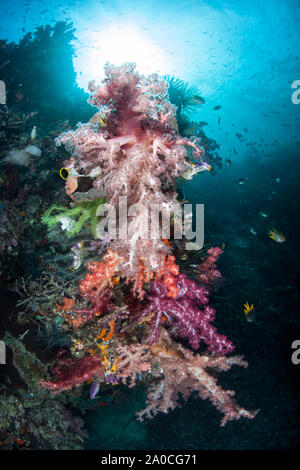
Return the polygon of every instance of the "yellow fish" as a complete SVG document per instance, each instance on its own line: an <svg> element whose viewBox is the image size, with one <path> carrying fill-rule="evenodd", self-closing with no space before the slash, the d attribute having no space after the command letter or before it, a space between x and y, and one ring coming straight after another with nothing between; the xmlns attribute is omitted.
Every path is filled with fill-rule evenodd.
<svg viewBox="0 0 300 470"><path fill-rule="evenodd" d="M91 119L88 121L92 124L97 125L101 124L102 126L107 127L107 125L103 117L102 118L102 113L103 112L99 111L97 113L93 115Z"/></svg>
<svg viewBox="0 0 300 470"><path fill-rule="evenodd" d="M275 241L279 243L282 243L286 241L286 239L284 235L280 232L279 232L274 228L269 231L269 237Z"/></svg>
<svg viewBox="0 0 300 470"><path fill-rule="evenodd" d="M244 305L244 311L246 318L246 319L248 322L252 322L254 320L255 316L255 309L253 304L249 305L248 300Z"/></svg>

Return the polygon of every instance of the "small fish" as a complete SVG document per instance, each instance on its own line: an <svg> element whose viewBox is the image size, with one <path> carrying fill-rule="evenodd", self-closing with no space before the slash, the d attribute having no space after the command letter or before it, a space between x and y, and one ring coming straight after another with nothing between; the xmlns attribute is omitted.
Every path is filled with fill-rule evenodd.
<svg viewBox="0 0 300 470"><path fill-rule="evenodd" d="M245 184L248 180L247 178L242 178L244 177L240 178L238 181L238 184L241 185Z"/></svg>
<svg viewBox="0 0 300 470"><path fill-rule="evenodd" d="M248 322L252 322L255 318L255 313L256 315L255 309L253 304L249 305L248 300L244 305L244 311L246 319Z"/></svg>
<svg viewBox="0 0 300 470"><path fill-rule="evenodd" d="M101 168L97 167L91 170L89 173L85 174L81 174L77 172L75 168L71 167L71 168L66 167L62 167L59 172L60 176L63 180L67 180L70 178L79 178L77 177L84 178L94 178L100 175L102 171Z"/></svg>
<svg viewBox="0 0 300 470"><path fill-rule="evenodd" d="M170 247L171 245L171 244L169 240L165 238L162 238L162 240L166 246Z"/></svg>
<svg viewBox="0 0 300 470"><path fill-rule="evenodd" d="M193 164L195 163L190 164L189 168L181 175L185 180L191 180L196 174L201 173L205 171L210 171L212 168L212 166L205 162L200 162L200 163Z"/></svg>
<svg viewBox="0 0 300 470"><path fill-rule="evenodd" d="M261 211L258 213L261 217L266 218L269 216L267 214Z"/></svg>
<svg viewBox="0 0 300 470"><path fill-rule="evenodd" d="M74 176L70 177L66 180L65 188L66 194L70 196L77 190L78 186L78 177L72 177Z"/></svg>
<svg viewBox="0 0 300 470"><path fill-rule="evenodd" d="M286 241L286 239L284 235L280 232L279 232L274 228L269 231L269 237L278 243L282 243Z"/></svg>
<svg viewBox="0 0 300 470"><path fill-rule="evenodd" d="M218 118L218 125L220 125L221 121L220 115Z"/></svg>
<svg viewBox="0 0 300 470"><path fill-rule="evenodd" d="M250 227L249 226L249 230L251 234L256 235L257 235L257 233L254 228Z"/></svg>
<svg viewBox="0 0 300 470"><path fill-rule="evenodd" d="M212 167L211 165L206 162L199 162L201 163L196 163L195 165L197 169L197 172L211 171Z"/></svg>
<svg viewBox="0 0 300 470"><path fill-rule="evenodd" d="M222 242L221 249L223 250L227 247L227 243L225 241L223 244Z"/></svg>
<svg viewBox="0 0 300 470"><path fill-rule="evenodd" d="M37 135L37 129L35 125L34 125L31 132L31 141L34 141Z"/></svg>
<svg viewBox="0 0 300 470"><path fill-rule="evenodd" d="M217 110L221 109L221 105L218 105L214 106L213 110Z"/></svg>
<svg viewBox="0 0 300 470"><path fill-rule="evenodd" d="M102 118L102 113L101 111L97 111L99 112L95 113L89 121L89 123L90 123L97 126L97 125L101 124L103 127L107 127L107 125L103 117Z"/></svg>
<svg viewBox="0 0 300 470"><path fill-rule="evenodd" d="M226 161L225 161L228 166L231 166L232 163L230 159L226 159Z"/></svg>
<svg viewBox="0 0 300 470"><path fill-rule="evenodd" d="M89 394L91 399L94 399L98 393L100 386L99 382L94 381L94 382L91 383Z"/></svg>
<svg viewBox="0 0 300 470"><path fill-rule="evenodd" d="M280 181L280 178L276 178L275 180L277 184L278 183L279 185Z"/></svg>
<svg viewBox="0 0 300 470"><path fill-rule="evenodd" d="M192 98L192 102L195 104L201 105L205 104L205 102L204 98L200 97L202 96L196 95Z"/></svg>
<svg viewBox="0 0 300 470"><path fill-rule="evenodd" d="M70 269L70 270L75 271L79 269L83 261L82 250L84 246L84 242L79 242L71 248L73 261L71 266Z"/></svg>

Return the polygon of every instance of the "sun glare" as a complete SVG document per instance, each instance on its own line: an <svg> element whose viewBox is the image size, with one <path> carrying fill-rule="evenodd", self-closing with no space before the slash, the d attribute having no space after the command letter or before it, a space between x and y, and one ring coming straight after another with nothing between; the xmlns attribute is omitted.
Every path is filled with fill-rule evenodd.
<svg viewBox="0 0 300 470"><path fill-rule="evenodd" d="M107 61L115 65L120 65L126 62L136 62L139 73L148 74L155 73L164 74L168 72L168 59L165 52L157 45L146 37L147 36L134 27L121 27L113 26L104 30L100 33L95 31L89 33L88 37L82 35L78 44L75 44L76 52L74 59L74 65L77 72L77 81L79 86L87 90L88 81L95 79L97 83L104 77L103 68Z"/></svg>

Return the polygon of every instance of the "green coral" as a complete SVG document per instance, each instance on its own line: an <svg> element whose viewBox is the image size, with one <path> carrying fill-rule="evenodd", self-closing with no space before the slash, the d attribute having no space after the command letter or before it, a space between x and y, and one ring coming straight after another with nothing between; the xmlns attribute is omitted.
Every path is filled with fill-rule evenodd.
<svg viewBox="0 0 300 470"><path fill-rule="evenodd" d="M64 207L56 205L51 206L42 217L42 222L46 224L49 228L53 228L57 224L61 223L69 218L70 222L66 229L68 238L71 238L79 233L86 224L89 225L93 236L96 237L96 229L98 221L97 210L100 205L104 204L105 200L101 198L91 201L84 201L72 208L68 209ZM54 215L52 214L58 212Z"/></svg>

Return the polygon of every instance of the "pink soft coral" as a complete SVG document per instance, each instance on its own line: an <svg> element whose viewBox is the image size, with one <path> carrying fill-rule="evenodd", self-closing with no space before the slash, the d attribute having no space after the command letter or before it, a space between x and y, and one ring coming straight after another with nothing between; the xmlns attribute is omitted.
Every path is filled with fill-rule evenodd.
<svg viewBox="0 0 300 470"><path fill-rule="evenodd" d="M246 417L251 419L255 417L258 411L249 411L239 406L233 398L235 392L230 390L224 390L221 386L217 385L217 379L208 373L206 369L214 369L218 371L227 371L234 365L238 365L244 367L248 366L247 362L243 360L242 356L225 357L221 356L217 357L200 355L195 355L189 350L178 344L175 344L165 329L162 332L162 344L151 346L152 361L158 365L161 371L161 376L157 383L148 389L147 398L147 405L145 409L137 413L138 419L142 420L146 417L151 418L160 412L165 413L179 405L178 401L180 394L186 400L192 392L197 392L202 399L209 399L211 402L224 416L221 422L221 427L231 420L237 420L242 417Z"/></svg>
<svg viewBox="0 0 300 470"><path fill-rule="evenodd" d="M65 164L83 172L87 175L98 175L94 179L94 188L99 192L98 197L105 192L111 204L117 208L120 196L126 196L128 205L136 205L135 224L139 229L134 231L125 238L112 241L111 249L118 252L125 259L119 266L121 273L126 279L130 279L137 274L140 259L144 257L146 269L153 272L160 270L162 263L162 255L170 254L170 248L163 243L159 231L145 238L140 232L141 228L148 227L151 206L156 205L171 213L176 212L178 205L175 191L166 191L167 188L175 187L175 178L183 174L190 167L186 146L190 144L195 158L199 159L204 154L199 141L179 138L175 132L175 109L168 100L167 91L168 84L156 75L145 77L136 72L133 64L126 64L120 67L107 65L105 69L106 76L103 86L90 85L91 94L90 103L102 110L105 115L105 128L97 127L92 124L80 124L77 130L64 133L56 139L58 145L64 144L72 154L72 159Z"/></svg>
<svg viewBox="0 0 300 470"><path fill-rule="evenodd" d="M121 379L124 384L127 384L131 387L135 386L137 379L139 374L150 371L152 367L150 360L149 349L144 346L140 344L134 344L130 345L119 343L116 349L117 357L116 368L116 372L117 376Z"/></svg>
<svg viewBox="0 0 300 470"><path fill-rule="evenodd" d="M197 266L198 273L197 278L200 282L204 284L209 285L217 279L222 277L220 271L216 267L216 263L219 257L223 252L219 247L213 247L207 250L207 255L203 261Z"/></svg>

